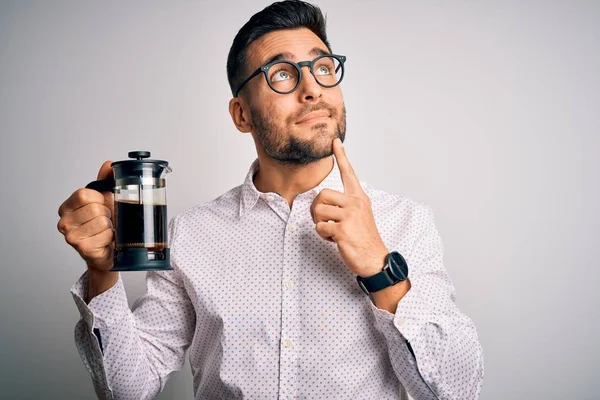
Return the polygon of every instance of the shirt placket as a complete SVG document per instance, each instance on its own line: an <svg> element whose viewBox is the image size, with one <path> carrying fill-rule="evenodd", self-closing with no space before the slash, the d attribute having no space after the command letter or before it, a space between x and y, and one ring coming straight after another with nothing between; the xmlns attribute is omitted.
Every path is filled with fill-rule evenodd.
<svg viewBox="0 0 600 400"><path fill-rule="evenodd" d="M282 313L280 359L280 399L296 399L298 390L298 359L300 339L299 334L299 302L297 286L300 263L299 255L301 212L300 207L295 206L295 201L287 219L284 234L283 264L281 281L282 289Z"/></svg>

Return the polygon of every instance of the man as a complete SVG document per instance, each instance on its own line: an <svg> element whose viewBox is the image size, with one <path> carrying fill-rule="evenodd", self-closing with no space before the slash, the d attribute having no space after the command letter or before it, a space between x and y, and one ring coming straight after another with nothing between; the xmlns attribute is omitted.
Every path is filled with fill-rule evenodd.
<svg viewBox="0 0 600 400"><path fill-rule="evenodd" d="M112 198L87 189L79 189L60 206L58 228L86 261L88 269L71 290L82 317L76 327L76 343L100 398L150 399L163 389L170 373L181 369L189 347L196 399L282 398L381 399L406 398L406 391L415 399L470 399L478 397L483 378L483 356L474 325L454 304L454 289L442 261L443 246L430 207L375 189L358 179L342 147L347 122L340 83L345 71L345 57L333 53L327 40L323 15L317 7L296 0L274 3L252 17L234 39L226 66L233 97L228 105L235 127L254 138L258 156L242 184L208 203L193 208L175 217L169 225L172 271L147 272L147 293L129 309L120 274L108 271L112 266ZM99 179L110 175L109 161L100 169Z"/></svg>

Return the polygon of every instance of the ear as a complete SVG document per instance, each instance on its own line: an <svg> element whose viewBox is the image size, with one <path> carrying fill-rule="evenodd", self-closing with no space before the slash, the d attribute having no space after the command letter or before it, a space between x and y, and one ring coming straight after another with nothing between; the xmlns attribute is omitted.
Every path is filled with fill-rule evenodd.
<svg viewBox="0 0 600 400"><path fill-rule="evenodd" d="M247 108L243 101L240 97L233 97L229 103L229 110L232 120L237 128L240 132L245 133L251 132L252 128L249 117L248 113Z"/></svg>

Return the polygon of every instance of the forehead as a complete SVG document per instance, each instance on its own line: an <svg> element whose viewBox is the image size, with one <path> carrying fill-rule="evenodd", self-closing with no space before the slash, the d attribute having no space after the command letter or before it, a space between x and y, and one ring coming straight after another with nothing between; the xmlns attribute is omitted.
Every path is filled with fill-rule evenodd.
<svg viewBox="0 0 600 400"><path fill-rule="evenodd" d="M275 56L283 54L285 58L295 62L303 60L311 59L322 53L328 53L329 51L324 43L320 38L307 28L298 28L300 29L280 30L271 32L263 36L251 44L248 49L248 63L252 69L257 68L264 64Z"/></svg>

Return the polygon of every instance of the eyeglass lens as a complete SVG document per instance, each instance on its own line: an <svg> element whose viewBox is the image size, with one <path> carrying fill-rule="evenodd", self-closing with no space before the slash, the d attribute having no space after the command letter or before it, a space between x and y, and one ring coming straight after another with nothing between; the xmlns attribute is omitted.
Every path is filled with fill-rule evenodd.
<svg viewBox="0 0 600 400"><path fill-rule="evenodd" d="M272 65L268 72L268 79L271 86L275 91L282 92L288 92L293 90L298 83L298 79L299 73L295 66L289 63L282 61ZM338 59L334 57L322 57L316 61L313 67L313 74L318 83L326 87L334 86L338 83L342 76L342 68Z"/></svg>

